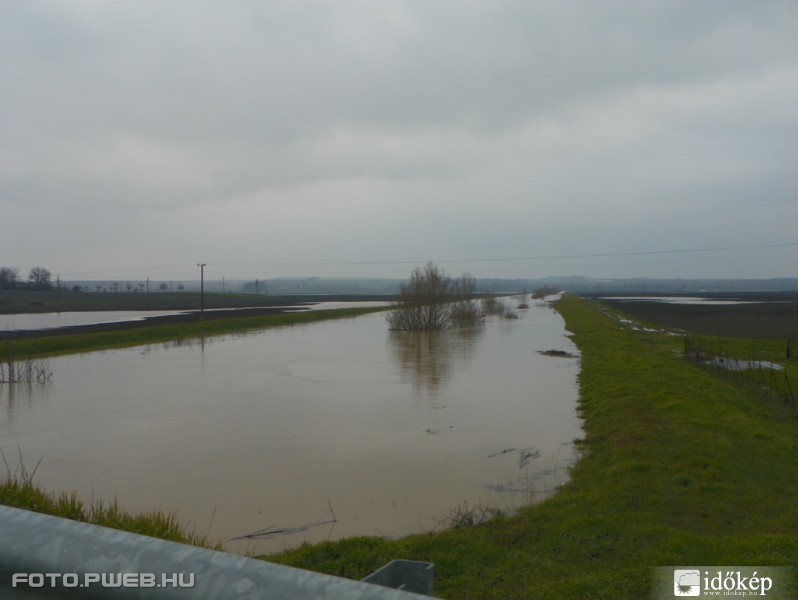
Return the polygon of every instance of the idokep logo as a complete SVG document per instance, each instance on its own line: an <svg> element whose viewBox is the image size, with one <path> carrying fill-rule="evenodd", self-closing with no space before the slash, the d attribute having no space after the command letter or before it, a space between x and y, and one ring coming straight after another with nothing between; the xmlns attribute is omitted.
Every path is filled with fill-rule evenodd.
<svg viewBox="0 0 798 600"><path fill-rule="evenodd" d="M676 569L673 574L674 588L674 596L681 596L688 597L692 596L696 597L701 595L701 575L700 571L695 569L681 570Z"/></svg>
<svg viewBox="0 0 798 600"><path fill-rule="evenodd" d="M676 598L696 597L700 598L717 597L766 598L770 600L797 600L798 594L794 593L796 589L796 581L793 569L789 567L773 566L673 566L669 567L654 567L653 572L651 594L652 600L672 600Z"/></svg>

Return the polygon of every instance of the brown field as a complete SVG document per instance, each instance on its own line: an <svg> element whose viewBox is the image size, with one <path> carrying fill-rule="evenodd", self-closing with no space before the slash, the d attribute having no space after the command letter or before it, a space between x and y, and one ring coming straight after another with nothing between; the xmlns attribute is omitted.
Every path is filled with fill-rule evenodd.
<svg viewBox="0 0 798 600"><path fill-rule="evenodd" d="M728 296L723 299L733 300L738 299L746 302L738 304L709 304L703 305L670 303L639 300L613 300L601 299L605 303L638 319L654 324L682 330L688 333L743 338L768 338L783 339L798 338L798 292L763 295L757 296ZM717 295L711 299L720 299Z"/></svg>

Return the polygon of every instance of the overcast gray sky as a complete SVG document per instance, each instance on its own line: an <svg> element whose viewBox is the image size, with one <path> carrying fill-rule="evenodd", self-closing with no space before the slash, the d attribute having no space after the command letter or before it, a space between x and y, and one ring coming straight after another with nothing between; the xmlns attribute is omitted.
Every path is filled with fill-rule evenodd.
<svg viewBox="0 0 798 600"><path fill-rule="evenodd" d="M0 266L17 266L22 276L39 264L66 278L194 278L202 261L209 277L336 276L406 276L414 264L435 260L453 275L524 277L583 275L590 277L798 277L798 3L793 0L307 0L0 0Z"/></svg>

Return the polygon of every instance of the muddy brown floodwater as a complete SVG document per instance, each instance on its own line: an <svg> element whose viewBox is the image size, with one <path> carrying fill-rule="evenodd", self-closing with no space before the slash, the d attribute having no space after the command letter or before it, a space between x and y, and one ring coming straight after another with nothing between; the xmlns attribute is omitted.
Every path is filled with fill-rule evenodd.
<svg viewBox="0 0 798 600"><path fill-rule="evenodd" d="M232 551L270 552L302 543L362 534L397 536L441 527L452 509L466 503L510 510L544 497L567 479L567 468L574 456L571 442L582 435L576 414L578 359L571 356L546 356L539 352L552 349L576 355L558 314L541 302L519 312L520 320L489 320L479 329L420 334L389 332L383 313L187 343L149 346L50 359L52 382L33 385L0 385L0 448L12 459L20 450L29 468L42 458L35 481L49 490L75 490L84 500L117 500L125 510L175 510L179 519Z"/></svg>

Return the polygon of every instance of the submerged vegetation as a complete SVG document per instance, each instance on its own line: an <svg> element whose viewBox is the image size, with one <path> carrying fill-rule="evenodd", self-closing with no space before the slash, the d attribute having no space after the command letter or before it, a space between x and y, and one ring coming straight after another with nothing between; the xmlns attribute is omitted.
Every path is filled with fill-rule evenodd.
<svg viewBox="0 0 798 600"><path fill-rule="evenodd" d="M14 384L17 383L42 383L48 381L52 378L52 371L47 361L43 359L38 359L26 358L22 360L17 360L14 355L12 346L6 343L6 355L4 359L0 364L0 383Z"/></svg>
<svg viewBox="0 0 798 600"><path fill-rule="evenodd" d="M506 304L502 299L491 296L482 299L481 303L484 314L498 317L504 319L518 319L518 313ZM522 308L520 305L518 309Z"/></svg>
<svg viewBox="0 0 798 600"><path fill-rule="evenodd" d="M535 290L532 294L532 299L544 299L550 295L555 295L560 293L560 289L546 285Z"/></svg>
<svg viewBox="0 0 798 600"><path fill-rule="evenodd" d="M453 280L441 268L429 262L423 269L419 267L414 268L409 280L401 284L399 293L387 318L391 330L410 331L435 331L449 328L453 325L462 326L473 326L479 324L484 317L476 296L476 280L465 274L458 280Z"/></svg>
<svg viewBox="0 0 798 600"><path fill-rule="evenodd" d="M126 531L172 541L209 548L221 549L221 544L211 544L206 536L199 535L180 524L174 513L166 513L156 510L139 513L132 513L122 510L116 500L110 503L98 501L89 504L78 498L74 492L49 493L33 482L41 460L29 471L20 454L16 468L12 470L5 454L0 450L0 454L6 470L5 480L0 479L0 504Z"/></svg>

